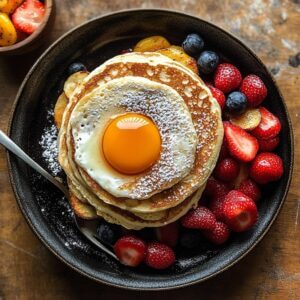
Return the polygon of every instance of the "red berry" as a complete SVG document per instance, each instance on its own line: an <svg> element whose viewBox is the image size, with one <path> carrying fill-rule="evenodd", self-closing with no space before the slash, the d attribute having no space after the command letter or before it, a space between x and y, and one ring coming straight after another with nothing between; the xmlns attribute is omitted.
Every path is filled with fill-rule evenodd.
<svg viewBox="0 0 300 300"><path fill-rule="evenodd" d="M259 109L261 114L261 121L259 125L253 130L250 133L259 139L267 140L274 137L278 135L281 129L281 124L278 118L264 107L260 107Z"/></svg>
<svg viewBox="0 0 300 300"><path fill-rule="evenodd" d="M173 251L169 246L157 242L153 242L148 244L146 257L145 259L145 263L150 267L156 269L165 269L169 267L174 263L175 259L175 255Z"/></svg>
<svg viewBox="0 0 300 300"><path fill-rule="evenodd" d="M251 198L254 202L258 202L261 197L261 192L259 187L254 181L250 179L247 179L242 182L241 183L238 189L238 190L246 195Z"/></svg>
<svg viewBox="0 0 300 300"><path fill-rule="evenodd" d="M242 81L242 76L240 72L234 65L227 63L221 63L217 68L215 72L214 79L214 86L225 93L228 93L238 88L240 85Z"/></svg>
<svg viewBox="0 0 300 300"><path fill-rule="evenodd" d="M273 153L268 152L259 153L252 163L250 167L250 177L255 181L260 184L265 184L270 182L279 180L283 174L284 171L282 159L277 155Z"/></svg>
<svg viewBox="0 0 300 300"><path fill-rule="evenodd" d="M175 223L171 223L165 226L159 227L155 229L156 236L159 242L163 243L171 247L175 247L178 241L179 232L178 227L178 223L174 222Z"/></svg>
<svg viewBox="0 0 300 300"><path fill-rule="evenodd" d="M224 137L223 141L220 151L219 156L219 160L221 160L230 156L227 146L226 140Z"/></svg>
<svg viewBox="0 0 300 300"><path fill-rule="evenodd" d="M209 231L203 231L204 235L208 240L214 244L219 245L220 245L226 242L228 239L230 235L230 231L227 225L222 222L217 222L215 227L213 230Z"/></svg>
<svg viewBox="0 0 300 300"><path fill-rule="evenodd" d="M213 213L207 208L202 206L199 206L195 209L191 209L181 220L182 225L187 228L196 229L205 229L210 230L214 228L216 221L216 219Z"/></svg>
<svg viewBox="0 0 300 300"><path fill-rule="evenodd" d="M205 196L212 197L214 193L215 189L215 186L219 183L215 178L211 177L209 177L206 184L203 194Z"/></svg>
<svg viewBox="0 0 300 300"><path fill-rule="evenodd" d="M215 216L217 220L222 221L223 219L223 205L225 197L227 194L226 192L226 194L218 196L213 197L209 202L208 207L212 212Z"/></svg>
<svg viewBox="0 0 300 300"><path fill-rule="evenodd" d="M240 91L244 93L246 96L250 107L256 107L261 104L264 99L266 98L267 94L267 89L265 85L261 79L257 76L252 74L247 76L243 79L242 84L240 88Z"/></svg>
<svg viewBox="0 0 300 300"><path fill-rule="evenodd" d="M146 250L147 248L144 242L140 239L134 236L123 236L125 237L121 237L115 244L114 247L114 251L116 255L122 264L129 266L134 267L138 266L144 259L146 255Z"/></svg>
<svg viewBox="0 0 300 300"><path fill-rule="evenodd" d="M225 195L229 192L227 185L222 182L219 181L212 177L210 177L207 181L207 183L204 191L204 195L210 197L216 197L220 196Z"/></svg>
<svg viewBox="0 0 300 300"><path fill-rule="evenodd" d="M258 151L258 147L259 147L257 139L239 127L228 122L223 122L224 126L226 140L229 151L232 156L239 160L243 162L248 162L254 159Z"/></svg>
<svg viewBox="0 0 300 300"><path fill-rule="evenodd" d="M213 96L217 101L219 104L221 108L222 111L225 105L226 99L226 98L223 92L220 90L214 87L213 85L206 83L207 87L209 87L210 90Z"/></svg>
<svg viewBox="0 0 300 300"><path fill-rule="evenodd" d="M240 166L240 171L237 177L232 183L232 187L236 189L240 186L241 182L245 180L249 177L249 173L247 164L243 163L241 163Z"/></svg>
<svg viewBox="0 0 300 300"><path fill-rule="evenodd" d="M17 29L28 34L30 34L34 32L41 24L44 18L45 10L44 4L37 0L27 0L23 2L23 4L16 9L12 16L12 20L15 27Z"/></svg>
<svg viewBox="0 0 300 300"><path fill-rule="evenodd" d="M223 207L224 222L227 224L230 229L236 232L242 232L247 230L251 228L256 222L258 218L258 213L256 205L254 201L250 198L241 192L239 191L233 190L228 193L224 200Z"/></svg>
<svg viewBox="0 0 300 300"><path fill-rule="evenodd" d="M279 144L280 140L279 136L278 136L265 140L258 139L259 147L260 152L270 152L274 150Z"/></svg>
<svg viewBox="0 0 300 300"><path fill-rule="evenodd" d="M232 158L226 158L218 162L215 168L214 173L215 177L220 180L226 182L232 181L233 180L238 176L240 168L239 164Z"/></svg>

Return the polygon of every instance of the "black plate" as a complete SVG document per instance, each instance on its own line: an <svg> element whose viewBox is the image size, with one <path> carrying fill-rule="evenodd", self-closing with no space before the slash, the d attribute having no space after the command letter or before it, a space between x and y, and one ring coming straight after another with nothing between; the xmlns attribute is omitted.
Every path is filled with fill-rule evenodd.
<svg viewBox="0 0 300 300"><path fill-rule="evenodd" d="M227 269L242 258L262 239L275 219L282 205L290 183L293 161L293 141L291 125L283 99L274 81L266 68L253 52L237 39L216 26L197 18L177 12L158 10L132 10L119 12L94 19L76 28L62 37L47 50L32 68L26 77L18 94L11 118L10 129L10 137L39 163L55 175L62 176L56 164L44 158L45 140L53 146L53 118L50 113L57 98L67 75L66 70L69 64L75 61L82 61L91 70L109 58L119 54L121 50L131 47L136 41L145 36L158 34L167 37L172 43L180 45L187 33L196 32L201 34L209 47L221 52L223 56L236 64L244 74L254 73L260 76L267 86L269 92L266 104L280 119L282 124L281 141L278 152L284 161L285 173L281 180L265 188L259 207L260 218L255 227L251 230L242 234L233 235L228 243L222 247L214 247L206 243L195 252L179 253L179 257L174 267L166 271L154 271L146 268L132 269L119 265L86 241L75 228L70 217L71 210L66 201L58 191L29 168L23 163L11 156L8 157L11 180L18 203L31 228L46 246L58 257L68 265L79 272L97 281L124 288L145 290L150 289L169 289L187 285L205 280Z"/></svg>

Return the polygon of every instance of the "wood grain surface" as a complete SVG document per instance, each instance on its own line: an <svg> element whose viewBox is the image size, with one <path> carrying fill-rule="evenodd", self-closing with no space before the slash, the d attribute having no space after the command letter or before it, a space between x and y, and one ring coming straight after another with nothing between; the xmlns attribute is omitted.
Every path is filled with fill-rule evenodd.
<svg viewBox="0 0 300 300"><path fill-rule="evenodd" d="M57 11L55 25L44 48L68 30L81 23L96 16L117 10L136 7L147 8L159 7L179 10L196 15L223 27L239 37L258 54L274 75L281 89L289 109L294 129L295 141L295 167L293 179L288 197L278 218L265 238L250 254L234 267L213 279L191 287L167 292L132 292L100 285L82 277L57 260L37 239L30 230L18 208L9 182L6 162L5 151L0 146L0 299L140 299L188 299L300 299L300 150L297 146L300 140L300 66L296 67L297 63L295 56L300 50L300 0L237 1L229 0L209 0L205 1L191 0L147 0L143 1L133 0L85 0L57 0ZM15 95L26 73L43 49L39 50L29 55L18 57L0 57L0 128L6 130L8 118Z"/></svg>

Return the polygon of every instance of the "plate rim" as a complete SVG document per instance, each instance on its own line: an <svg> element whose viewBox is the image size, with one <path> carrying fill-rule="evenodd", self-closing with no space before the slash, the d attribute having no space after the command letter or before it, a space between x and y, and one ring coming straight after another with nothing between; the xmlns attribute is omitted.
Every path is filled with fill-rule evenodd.
<svg viewBox="0 0 300 300"><path fill-rule="evenodd" d="M30 228L46 248L60 260L73 270L86 277L103 284L128 290L143 291L156 291L177 289L193 285L210 279L227 270L239 262L255 248L262 240L266 235L277 218L280 212L288 194L292 178L294 166L294 138L293 129L288 109L283 96L274 78L260 58L256 55L252 49L231 33L221 27L195 15L172 9L167 9L151 8L147 9L141 8L134 8L130 9L124 9L103 14L84 22L69 30L53 42L38 58L27 73L22 82L15 97L10 113L7 129L7 133L11 137L14 116L21 96L28 79L35 70L44 57L63 40L68 36L80 28L100 19L104 19L113 16L129 13L134 14L142 11L150 13L151 12L157 13L161 12L180 15L184 17L191 18L207 24L228 35L248 51L260 64L276 88L281 100L286 118L289 131L290 145L291 150L290 157L291 162L288 171L288 177L284 192L279 205L269 223L264 230L246 251L234 261L217 271L203 278L191 280L180 284L158 287L138 287L121 285L98 278L82 270L75 266L52 248L47 239L36 230L34 225L23 206L21 197L19 197L16 183L14 179L10 153L7 150L6 156L9 178L16 201L26 221Z"/></svg>

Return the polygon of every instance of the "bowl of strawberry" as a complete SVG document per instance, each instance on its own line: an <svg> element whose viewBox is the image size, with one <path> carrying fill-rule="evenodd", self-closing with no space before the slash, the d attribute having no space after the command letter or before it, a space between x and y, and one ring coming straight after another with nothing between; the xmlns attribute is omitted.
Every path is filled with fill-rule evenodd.
<svg viewBox="0 0 300 300"><path fill-rule="evenodd" d="M45 39L53 22L54 16L54 0L2 0L0 3L0 54L7 54L12 55L25 53L33 50L41 44Z"/></svg>
<svg viewBox="0 0 300 300"><path fill-rule="evenodd" d="M16 101L23 104L15 106L10 127L10 136L46 168L40 141L42 133L53 125L52 118L46 117L53 107L65 79L73 69L85 68L91 70L109 58L131 50L141 39L155 35L160 35L172 44L180 47L198 69L198 74L206 84L221 107L224 132L223 143L216 163L198 204L177 221L161 227L131 230L100 220L96 225L98 239L117 255L119 263L95 248L77 231L68 212L62 213L67 207L52 199L58 197L54 187L45 183L37 186L35 176L21 177L24 172L16 162L9 158L11 178L18 202L29 224L40 239L55 255L68 265L82 274L99 282L128 289L155 290L178 288L206 280L226 270L248 254L266 234L278 215L288 191L293 168L293 135L287 109L279 89L271 75L260 59L238 39L215 25L195 17L172 11L151 9L123 11L96 18L74 29L54 43L39 59L27 77ZM29 105L36 113L34 119L27 114ZM52 78L51 84L47 78Z"/></svg>

